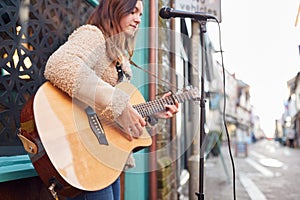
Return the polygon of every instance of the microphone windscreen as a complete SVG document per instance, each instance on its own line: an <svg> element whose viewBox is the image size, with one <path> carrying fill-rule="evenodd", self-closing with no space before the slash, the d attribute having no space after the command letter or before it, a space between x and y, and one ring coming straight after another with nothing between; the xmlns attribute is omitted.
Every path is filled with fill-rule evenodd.
<svg viewBox="0 0 300 200"><path fill-rule="evenodd" d="M171 9L167 7L163 7L160 9L159 16L164 19L168 19L172 16L170 16L170 11Z"/></svg>

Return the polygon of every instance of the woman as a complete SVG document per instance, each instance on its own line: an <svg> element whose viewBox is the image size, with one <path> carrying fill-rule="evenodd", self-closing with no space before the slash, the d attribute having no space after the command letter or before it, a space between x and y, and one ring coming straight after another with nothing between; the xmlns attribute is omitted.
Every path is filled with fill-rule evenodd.
<svg viewBox="0 0 300 200"><path fill-rule="evenodd" d="M47 63L44 74L46 78L56 86L74 98L78 99L94 108L99 116L108 120L118 123L128 139L141 136L143 128L147 123L129 103L129 96L120 90L114 87L121 81L125 81L130 79L132 75L130 67L130 62L133 55L134 43L137 30L140 23L143 10L143 4L141 0L101 0L99 5L91 15L87 24L80 27L71 34L67 42L51 55ZM113 184L99 191L85 192L75 199L103 199L107 200L120 198L120 187L119 178ZM160 118L167 118L171 117L178 112L178 104L174 105L166 105L166 111L156 114ZM129 168L134 166L134 159L130 155L125 168ZM164 97L170 95L168 92Z"/></svg>

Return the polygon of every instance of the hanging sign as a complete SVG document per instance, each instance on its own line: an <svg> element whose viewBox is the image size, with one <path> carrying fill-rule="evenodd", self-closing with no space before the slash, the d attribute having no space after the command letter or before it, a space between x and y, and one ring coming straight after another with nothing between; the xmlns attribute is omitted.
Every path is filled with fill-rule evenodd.
<svg viewBox="0 0 300 200"><path fill-rule="evenodd" d="M220 23L221 21L221 0L175 0L175 8L176 10L180 10L192 12L205 12L215 16L218 20Z"/></svg>

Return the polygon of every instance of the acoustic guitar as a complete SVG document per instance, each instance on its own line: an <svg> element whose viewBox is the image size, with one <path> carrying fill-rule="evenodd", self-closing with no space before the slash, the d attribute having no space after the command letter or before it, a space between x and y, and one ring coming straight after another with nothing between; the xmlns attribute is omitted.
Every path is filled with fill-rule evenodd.
<svg viewBox="0 0 300 200"><path fill-rule="evenodd" d="M57 189L62 190L72 187L82 190L93 191L102 189L114 182L120 175L123 170L130 153L137 148L143 148L151 145L152 140L145 127L141 137L135 138L131 141L127 140L119 127L114 123L99 118L91 107L85 105L80 102L73 99L49 82L45 82L38 90L34 97L33 106L34 119L38 135L48 160L55 169L57 173L56 175L49 172L44 168L37 170L40 177L46 182L49 177L53 177L52 182L57 182L57 174L70 186ZM198 93L197 89L193 88L178 94L174 94L166 98L162 98L146 102L139 90L131 84L126 82L122 82L116 86L125 92L130 96L130 104L144 117L150 116L165 109L165 104L175 104L175 100L180 103L197 97ZM40 168L43 163L37 163L37 156L32 156L32 160L36 168Z"/></svg>

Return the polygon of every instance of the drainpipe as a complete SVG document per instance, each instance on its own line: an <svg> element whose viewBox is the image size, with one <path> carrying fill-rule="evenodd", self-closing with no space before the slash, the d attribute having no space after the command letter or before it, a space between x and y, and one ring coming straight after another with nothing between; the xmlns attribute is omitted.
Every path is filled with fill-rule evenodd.
<svg viewBox="0 0 300 200"><path fill-rule="evenodd" d="M200 133L197 133L197 134L192 145L192 155L189 157L188 162L188 168L190 173L189 186L189 199L194 199L196 198L195 191L198 191L199 185L199 180L198 182L199 174L199 162L200 146L199 141L200 137ZM191 52L192 50L191 59L192 65L193 65L191 73L192 77L192 81L191 81L193 86L199 86L200 81L199 77L200 77L199 71L201 71L195 66L198 66L200 61L199 54L199 47L198 47L200 39L200 34L199 23L197 22L193 22L192 25L192 43ZM190 130L195 131L195 130L199 130L198 125L199 125L200 109L198 104L192 104L192 125L193 125Z"/></svg>
<svg viewBox="0 0 300 200"><path fill-rule="evenodd" d="M176 63L175 61L176 57L176 50L175 46L176 40L176 36L173 34L171 34L171 38L170 49L171 49L170 54L170 58L171 78L171 89L173 93L176 93L177 88L176 87L176 75L175 71L176 71L175 67ZM173 172L173 176L174 180L171 187L177 191L178 189L177 181L178 177L177 169L178 169L176 160L171 164L171 168ZM171 121L171 139L172 141L176 141L177 136L176 131L176 115L170 119ZM177 144L172 144L171 148L172 150L171 155L173 158L177 158L177 148L178 150ZM170 29L175 32L175 20L171 18L170 23ZM171 199L178 199L177 195L179 195L175 192L171 192ZM174 0L171 0L169 4L173 5Z"/></svg>
<svg viewBox="0 0 300 200"><path fill-rule="evenodd" d="M155 77L150 75L152 74L156 74L157 52L155 46L156 48L157 38L156 29L158 12L157 5L157 0L150 0L149 3L150 12L149 13L149 48L149 69L150 73L149 78L149 100L153 100L155 99L156 91L156 84ZM152 136L152 144L150 147L149 151L152 152L150 158L149 156L150 170L149 174L150 184L149 188L150 192L150 200L157 200L157 181L156 164L157 166L156 160L157 162L156 153L156 135L155 133L156 131L154 127L151 134Z"/></svg>

